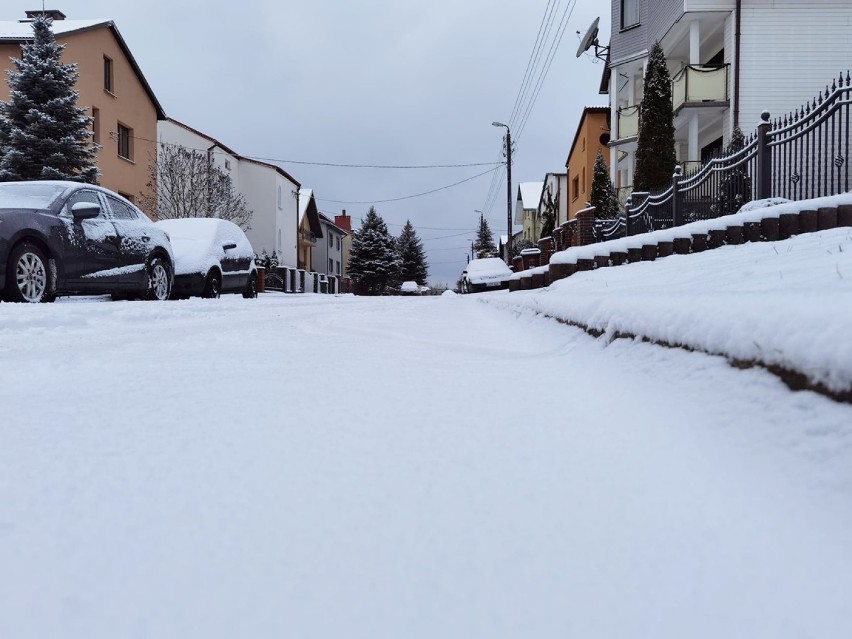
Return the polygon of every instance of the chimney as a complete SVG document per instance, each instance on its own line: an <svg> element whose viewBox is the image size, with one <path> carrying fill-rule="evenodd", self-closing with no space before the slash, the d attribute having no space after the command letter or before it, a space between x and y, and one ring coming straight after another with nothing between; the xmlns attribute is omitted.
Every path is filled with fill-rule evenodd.
<svg viewBox="0 0 852 639"><path fill-rule="evenodd" d="M58 10L30 10L26 11L26 17L31 20L43 15L55 21L59 20L63 20L66 18L65 14Z"/></svg>
<svg viewBox="0 0 852 639"><path fill-rule="evenodd" d="M351 218L346 214L346 210L344 208L341 215L335 217L335 225L340 228L351 234Z"/></svg>

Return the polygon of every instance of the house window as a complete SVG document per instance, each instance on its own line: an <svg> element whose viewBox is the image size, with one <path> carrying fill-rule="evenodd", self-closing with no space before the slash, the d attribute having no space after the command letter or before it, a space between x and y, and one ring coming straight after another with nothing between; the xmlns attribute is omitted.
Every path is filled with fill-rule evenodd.
<svg viewBox="0 0 852 639"><path fill-rule="evenodd" d="M582 167L582 192L585 193L587 189L586 188L586 166Z"/></svg>
<svg viewBox="0 0 852 639"><path fill-rule="evenodd" d="M230 161L227 159L225 159L224 164L224 166L226 170L230 170L231 168Z"/></svg>
<svg viewBox="0 0 852 639"><path fill-rule="evenodd" d="M277 203L278 209L282 209L283 207L283 190L281 185L278 185L277 196Z"/></svg>
<svg viewBox="0 0 852 639"><path fill-rule="evenodd" d="M329 234L328 242L329 246L329 249L333 249L334 247L334 237L330 232Z"/></svg>
<svg viewBox="0 0 852 639"><path fill-rule="evenodd" d="M105 55L103 58L104 85L104 90L110 93L114 94L113 60Z"/></svg>
<svg viewBox="0 0 852 639"><path fill-rule="evenodd" d="M621 0L621 28L623 29L637 25L640 23L639 16L639 0Z"/></svg>
<svg viewBox="0 0 852 639"><path fill-rule="evenodd" d="M340 276L341 270L340 262L336 260L335 264L336 270L336 274Z"/></svg>
<svg viewBox="0 0 852 639"><path fill-rule="evenodd" d="M94 144L100 144L100 111L97 107L92 107L92 120L93 134L92 138Z"/></svg>
<svg viewBox="0 0 852 639"><path fill-rule="evenodd" d="M118 146L118 155L123 158L129 160L133 160L133 148L132 139L133 141L132 129L129 128L119 123L118 126L117 138Z"/></svg>
<svg viewBox="0 0 852 639"><path fill-rule="evenodd" d="M277 236L277 245L279 252L282 248L282 232L279 228Z"/></svg>
<svg viewBox="0 0 852 639"><path fill-rule="evenodd" d="M329 259L328 262L328 274L332 274L334 273L333 268L334 268L334 264L332 259Z"/></svg>
<svg viewBox="0 0 852 639"><path fill-rule="evenodd" d="M579 176L577 176L572 179L572 199L575 200L579 198Z"/></svg>
<svg viewBox="0 0 852 639"><path fill-rule="evenodd" d="M340 251L341 247L340 243L341 241L341 240L340 236L337 236L336 241L336 250Z"/></svg>

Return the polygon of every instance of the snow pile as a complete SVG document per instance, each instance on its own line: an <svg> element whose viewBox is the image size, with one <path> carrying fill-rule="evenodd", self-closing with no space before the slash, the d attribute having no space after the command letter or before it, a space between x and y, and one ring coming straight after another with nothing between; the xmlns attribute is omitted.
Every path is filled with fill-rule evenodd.
<svg viewBox="0 0 852 639"><path fill-rule="evenodd" d="M852 342L849 331L849 319L852 315L852 228L839 228L816 233L804 234L781 242L743 244L690 255L674 255L661 260L578 273L543 290L518 292L507 297L490 299L493 303L528 308L607 333L623 333L718 354L737 360L756 361L803 373L808 379L840 393L852 389ZM772 208L783 211L786 205Z"/></svg>

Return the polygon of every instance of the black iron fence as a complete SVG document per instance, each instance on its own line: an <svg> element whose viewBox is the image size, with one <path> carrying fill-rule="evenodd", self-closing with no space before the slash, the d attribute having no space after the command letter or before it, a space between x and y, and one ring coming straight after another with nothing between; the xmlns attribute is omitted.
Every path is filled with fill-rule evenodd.
<svg viewBox="0 0 852 639"><path fill-rule="evenodd" d="M678 166L671 186L659 192L647 193L633 192L627 201L622 218L597 224L596 233L599 240L666 228L704 219L710 219L734 213L747 201L776 197L798 200L832 195L850 190L850 106L852 102L852 78L848 70L844 79L842 72L818 97L794 112L773 120L767 111L761 115L761 123L753 134L725 152L684 175Z"/></svg>

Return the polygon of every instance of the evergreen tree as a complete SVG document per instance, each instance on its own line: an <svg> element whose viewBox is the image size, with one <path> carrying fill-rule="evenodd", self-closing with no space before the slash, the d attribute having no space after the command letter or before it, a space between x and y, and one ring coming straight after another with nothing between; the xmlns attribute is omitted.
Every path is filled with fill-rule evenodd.
<svg viewBox="0 0 852 639"><path fill-rule="evenodd" d="M369 295L379 295L398 285L401 261L398 254L396 241L390 234L384 221L375 211L374 207L370 207L366 217L362 221L360 230L354 232L348 265L348 271L352 279L362 285Z"/></svg>
<svg viewBox="0 0 852 639"><path fill-rule="evenodd" d="M751 200L752 182L746 170L741 165L725 172L711 210L715 216L727 215L735 213L745 204ZM742 150L745 145L745 138L740 128L736 126L732 133L730 143L723 155L730 156Z"/></svg>
<svg viewBox="0 0 852 639"><path fill-rule="evenodd" d="M493 234L487 221L481 213L480 217L476 240L474 242L473 247L474 253L477 258L490 257L497 254L497 248L493 239Z"/></svg>
<svg viewBox="0 0 852 639"><path fill-rule="evenodd" d="M519 256L523 250L530 248L535 248L535 244L530 240L525 238L521 238L521 239L513 242L512 249L512 258Z"/></svg>
<svg viewBox="0 0 852 639"><path fill-rule="evenodd" d="M91 183L97 183L99 171L95 164L98 147L90 144L92 119L85 115L85 109L77 106L78 92L73 89L79 76L77 65L59 63L65 45L56 44L51 27L52 20L40 15L32 23L34 40L22 45L22 59L12 58L16 71L9 71L10 102L0 102L0 180L66 179Z"/></svg>
<svg viewBox="0 0 852 639"><path fill-rule="evenodd" d="M591 188L590 204L596 208L596 218L601 219L614 219L618 217L619 209L617 194L613 185L610 179L608 170L602 153L599 151L596 157L593 172L593 180Z"/></svg>
<svg viewBox="0 0 852 639"><path fill-rule="evenodd" d="M401 261L400 276L400 281L414 281L425 287L428 275L428 266L421 240L418 237L412 223L408 219L397 241L399 257Z"/></svg>
<svg viewBox="0 0 852 639"><path fill-rule="evenodd" d="M675 165L674 132L671 83L664 54L660 43L656 42L650 51L644 82L644 94L641 104L633 190L644 192L664 188L671 184Z"/></svg>
<svg viewBox="0 0 852 639"><path fill-rule="evenodd" d="M544 204L544 209L541 216L542 220L540 238L551 237L554 231L559 207L558 194L555 199L552 194L551 186L549 185L543 190Z"/></svg>

